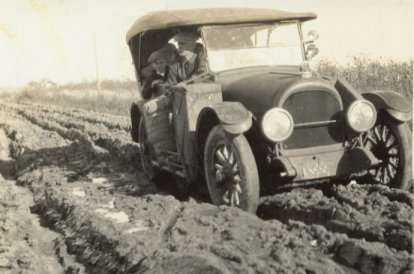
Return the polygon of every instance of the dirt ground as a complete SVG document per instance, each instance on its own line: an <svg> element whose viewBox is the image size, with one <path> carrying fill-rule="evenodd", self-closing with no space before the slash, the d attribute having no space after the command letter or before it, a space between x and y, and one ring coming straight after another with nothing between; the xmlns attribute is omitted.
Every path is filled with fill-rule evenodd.
<svg viewBox="0 0 414 274"><path fill-rule="evenodd" d="M205 202L198 194L183 198L176 194L168 179L160 186L148 181L140 170L138 147L130 138L128 117L47 106L0 102L0 273L408 273L414 272L412 225L414 195L408 192L390 189L384 186L355 185L337 186L326 192L313 188L300 189L261 198L257 216L233 208L217 207Z"/></svg>

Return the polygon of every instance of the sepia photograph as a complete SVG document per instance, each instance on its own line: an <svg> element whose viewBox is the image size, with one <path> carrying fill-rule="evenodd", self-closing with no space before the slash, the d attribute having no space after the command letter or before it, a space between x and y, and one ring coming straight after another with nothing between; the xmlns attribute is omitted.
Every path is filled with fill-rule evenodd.
<svg viewBox="0 0 414 274"><path fill-rule="evenodd" d="M414 274L413 238L414 188L412 161L412 119L414 68L414 31L410 25L414 9L414 0L215 0L205 1L183 0L119 0L2 0L0 6L0 274L131 274L135 273L166 274L291 273Z"/></svg>

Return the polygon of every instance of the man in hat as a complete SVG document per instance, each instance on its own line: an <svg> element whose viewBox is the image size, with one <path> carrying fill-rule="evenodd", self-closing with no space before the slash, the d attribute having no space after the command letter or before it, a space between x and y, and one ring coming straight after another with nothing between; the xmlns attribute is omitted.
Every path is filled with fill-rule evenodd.
<svg viewBox="0 0 414 274"><path fill-rule="evenodd" d="M178 55L179 53L178 62L175 64L171 65L169 76L167 82L171 85L173 85L190 78L194 75L196 75L206 71L206 63L204 53L202 50L199 50L199 45L201 45L197 43L199 36L193 33L187 32L181 32L176 35L172 38L178 43Z"/></svg>
<svg viewBox="0 0 414 274"><path fill-rule="evenodd" d="M143 99L149 99L156 95L156 91L157 85L163 84L167 81L169 73L169 66L167 65L167 61L169 58L170 52L166 49L162 48L153 52L150 56L148 60L149 63L152 64L153 69L150 75L147 79L142 90L142 95Z"/></svg>

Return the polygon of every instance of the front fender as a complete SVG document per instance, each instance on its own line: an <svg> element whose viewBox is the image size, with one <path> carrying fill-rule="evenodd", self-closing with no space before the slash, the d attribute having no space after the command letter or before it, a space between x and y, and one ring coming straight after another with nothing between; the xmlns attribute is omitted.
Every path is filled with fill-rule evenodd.
<svg viewBox="0 0 414 274"><path fill-rule="evenodd" d="M139 142L139 124L143 111L143 106L146 102L145 100L141 100L131 104L130 110L131 120L131 136L133 141L135 142Z"/></svg>
<svg viewBox="0 0 414 274"><path fill-rule="evenodd" d="M241 103L237 102L221 102L213 105L202 110L208 112L213 112L226 132L233 134L240 134L248 130L252 125L252 116L251 112L246 109Z"/></svg>
<svg viewBox="0 0 414 274"><path fill-rule="evenodd" d="M389 91L375 91L362 94L363 97L373 103L377 110L377 111L381 110L385 110L388 114L394 118L399 121L404 122L408 121L412 119L412 107L409 101L403 96L395 92Z"/></svg>

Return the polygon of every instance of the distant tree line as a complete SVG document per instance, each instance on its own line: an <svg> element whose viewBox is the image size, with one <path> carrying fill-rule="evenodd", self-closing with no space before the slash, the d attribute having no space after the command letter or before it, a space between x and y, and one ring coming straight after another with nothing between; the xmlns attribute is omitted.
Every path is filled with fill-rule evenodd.
<svg viewBox="0 0 414 274"><path fill-rule="evenodd" d="M414 64L413 60L401 62L390 60L385 60L374 59L362 55L353 57L352 61L345 65L340 65L329 60L322 60L315 66L315 70L322 75L333 77L343 77L349 81L358 91L365 92L375 90L392 90L402 94L408 98L413 98L413 76ZM96 82L92 81L86 81L75 83L71 83L60 85L46 78L37 81L33 81L27 84L23 90L28 91L54 91L67 90L80 91L97 90ZM120 91L138 91L138 86L136 80L115 80L105 79L100 82L101 90Z"/></svg>
<svg viewBox="0 0 414 274"><path fill-rule="evenodd" d="M88 90L92 90L97 89L96 82L92 81L86 81L75 83L71 83L60 85L51 80L47 78L43 78L37 81L32 81L27 84L23 89L29 91L35 91L40 90L49 91L70 90L79 91ZM137 82L134 80L115 80L105 79L100 82L101 89L106 90L120 91L125 90L131 91L132 90L138 90Z"/></svg>

